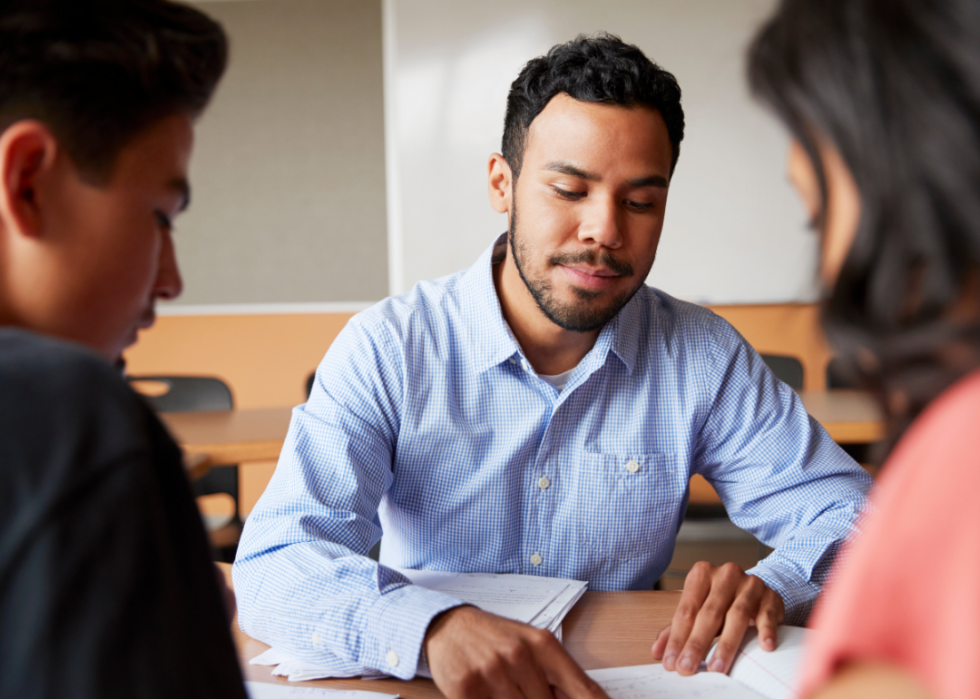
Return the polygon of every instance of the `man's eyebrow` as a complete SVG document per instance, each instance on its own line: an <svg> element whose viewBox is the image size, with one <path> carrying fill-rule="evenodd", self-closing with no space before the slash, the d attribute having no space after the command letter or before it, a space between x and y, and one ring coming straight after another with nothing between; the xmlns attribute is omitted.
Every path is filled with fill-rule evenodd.
<svg viewBox="0 0 980 699"><path fill-rule="evenodd" d="M588 181L598 182L601 181L601 176L597 174L587 172L565 161L554 161L547 164L543 169L549 171L557 172Z"/></svg>
<svg viewBox="0 0 980 699"><path fill-rule="evenodd" d="M190 204L191 198L191 192L189 182L184 178L175 178L169 182L168 187L182 195L182 201L178 210L183 211L187 209Z"/></svg>
<svg viewBox="0 0 980 699"><path fill-rule="evenodd" d="M668 188L668 182L666 178L660 175L653 175L651 176L645 177L630 181L629 184L633 187L649 187Z"/></svg>
<svg viewBox="0 0 980 699"><path fill-rule="evenodd" d="M565 161L554 161L545 165L544 170L556 172L578 178L583 180L595 182L600 182L602 179L600 175L588 172ZM634 188L649 187L668 188L668 179L660 175L652 175L629 181L629 185Z"/></svg>

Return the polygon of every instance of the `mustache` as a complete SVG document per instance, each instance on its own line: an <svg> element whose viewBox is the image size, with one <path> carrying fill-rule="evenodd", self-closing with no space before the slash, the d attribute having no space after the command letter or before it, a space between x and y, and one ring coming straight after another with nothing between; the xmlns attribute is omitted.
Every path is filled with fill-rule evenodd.
<svg viewBox="0 0 980 699"><path fill-rule="evenodd" d="M627 277L634 275L634 269L629 263L620 261L607 252L599 254L592 250L584 250L578 253L556 254L549 257L549 264L554 265L567 265L585 263L594 266L598 265L606 267L620 276Z"/></svg>

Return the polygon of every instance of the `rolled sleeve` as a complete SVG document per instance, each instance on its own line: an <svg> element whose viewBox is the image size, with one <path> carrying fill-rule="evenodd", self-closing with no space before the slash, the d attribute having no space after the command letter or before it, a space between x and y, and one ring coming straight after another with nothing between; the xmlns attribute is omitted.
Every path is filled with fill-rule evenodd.
<svg viewBox="0 0 980 699"><path fill-rule="evenodd" d="M786 623L804 624L843 544L852 536L873 480L829 436L821 425L807 414L796 392L774 377L757 353L732 329L731 336L720 340L734 345L719 351L714 370L718 385L715 407L705 424L697 469L713 484L734 523L776 550L750 571L783 597L786 608Z"/></svg>

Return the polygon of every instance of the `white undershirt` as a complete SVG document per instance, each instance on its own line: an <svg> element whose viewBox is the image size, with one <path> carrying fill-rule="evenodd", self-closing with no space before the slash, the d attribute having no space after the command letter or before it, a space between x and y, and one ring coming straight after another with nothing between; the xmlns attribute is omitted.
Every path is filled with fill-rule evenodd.
<svg viewBox="0 0 980 699"><path fill-rule="evenodd" d="M570 376L576 367L573 368L563 373L556 375L549 375L537 374L537 376L551 385L560 393L564 388L567 383ZM512 339L517 343L517 339L508 323L504 319L504 324ZM527 366L526 360L522 360L525 365L525 369L530 370L529 364ZM510 360L515 363L516 359L513 358Z"/></svg>
<svg viewBox="0 0 980 699"><path fill-rule="evenodd" d="M574 370L574 368L563 373L556 375L548 375L538 374L539 378L549 383L560 393L567 383L570 376Z"/></svg>

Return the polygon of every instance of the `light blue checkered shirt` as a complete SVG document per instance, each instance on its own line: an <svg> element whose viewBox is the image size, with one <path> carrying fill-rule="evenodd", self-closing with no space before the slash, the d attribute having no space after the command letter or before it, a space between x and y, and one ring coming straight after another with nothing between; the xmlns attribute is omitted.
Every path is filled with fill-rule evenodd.
<svg viewBox="0 0 980 699"><path fill-rule="evenodd" d="M862 507L871 480L806 413L795 392L773 377L759 356L730 325L707 310L646 286L608 323L561 393L534 373L503 320L491 275L492 246L470 270L415 286L412 292L385 300L353 318L327 351L308 402L296 408L275 476L248 519L233 570L241 626L246 633L295 656L349 669L376 668L406 679L413 676L428 621L459 601L412 585L386 566L472 572L521 573L586 580L591 590L650 589L668 565L686 506L690 475L700 473L714 485L734 522L777 550L751 571L784 597L788 623L804 620L828 572L830 563ZM384 533L380 566L364 556Z"/></svg>

